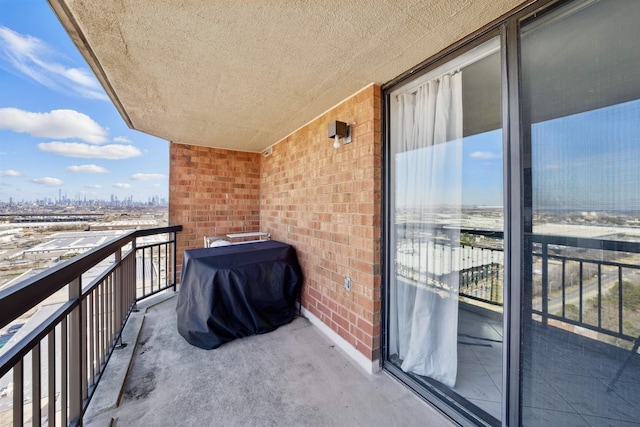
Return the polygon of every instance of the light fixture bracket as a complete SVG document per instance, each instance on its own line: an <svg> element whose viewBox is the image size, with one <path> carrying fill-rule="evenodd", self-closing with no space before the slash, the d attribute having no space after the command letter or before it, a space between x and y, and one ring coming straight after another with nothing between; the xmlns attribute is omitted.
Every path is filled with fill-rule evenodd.
<svg viewBox="0 0 640 427"><path fill-rule="evenodd" d="M352 142L352 126L344 122L338 121L331 121L328 126L328 138L341 138L344 145Z"/></svg>

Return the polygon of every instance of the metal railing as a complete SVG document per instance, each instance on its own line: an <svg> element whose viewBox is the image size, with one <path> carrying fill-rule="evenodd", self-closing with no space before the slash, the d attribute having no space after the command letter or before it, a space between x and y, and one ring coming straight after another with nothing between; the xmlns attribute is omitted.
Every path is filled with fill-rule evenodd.
<svg viewBox="0 0 640 427"><path fill-rule="evenodd" d="M640 272L640 243L616 240L570 237L528 233L525 238L531 270L523 274L525 296L529 304L527 309L545 325L553 320L629 342L637 340L640 326L626 321L625 312L640 310ZM502 306L504 259L502 244L503 234L499 232L465 229L452 240L436 228L430 243L403 243L403 248L409 248L409 264L397 259L395 269L397 275L411 281L443 289L449 289L450 275L457 275L460 296L492 305ZM432 257L437 261L417 261L411 256Z"/></svg>
<svg viewBox="0 0 640 427"><path fill-rule="evenodd" d="M454 243L449 237L451 230L436 226L432 228L437 237L434 241L427 245L419 241L410 243L404 250L412 255L421 252L421 257L425 258L432 257L434 261L421 264L412 262L407 265L397 258L395 268L396 274L412 281L422 283L428 283L442 289L448 289L452 274L457 276L459 287L458 295L492 305L502 306L503 302L503 232L495 231L471 229L461 229ZM484 244L480 244L475 240L482 240ZM448 259L456 256L456 260ZM451 248L457 246L457 251ZM472 239L476 243L469 243Z"/></svg>
<svg viewBox="0 0 640 427"><path fill-rule="evenodd" d="M532 313L540 316L542 324L548 324L550 319L556 320L627 341L633 341L638 338L637 331L633 334L627 333L625 323L625 307L634 310L639 310L640 306L628 307L632 302L629 295L625 295L625 290L636 288L640 275L640 263L633 258L640 259L640 248L640 243L623 241L535 234L527 234L525 239L531 251L532 263L532 281L529 285Z"/></svg>
<svg viewBox="0 0 640 427"><path fill-rule="evenodd" d="M503 306L504 260L504 251L503 246L504 232L469 229L464 229L460 231L464 237L483 238L485 243L482 247L478 243L472 244L461 243L463 257L462 264L463 268L459 272L459 290L460 296L497 306Z"/></svg>
<svg viewBox="0 0 640 427"><path fill-rule="evenodd" d="M19 319L29 318L19 331L25 330L12 345L0 349L0 425L79 425L110 357L120 340L123 328L137 301L176 285L176 233L182 230L182 226L168 227L133 231L0 292L0 329ZM156 241L147 241L154 236Z"/></svg>

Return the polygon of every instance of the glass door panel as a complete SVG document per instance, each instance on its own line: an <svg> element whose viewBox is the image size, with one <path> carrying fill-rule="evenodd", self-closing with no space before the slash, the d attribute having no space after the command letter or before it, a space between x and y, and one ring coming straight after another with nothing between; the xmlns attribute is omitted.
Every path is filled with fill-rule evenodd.
<svg viewBox="0 0 640 427"><path fill-rule="evenodd" d="M530 213L525 220L522 320L521 417L523 425L604 426L639 425L640 415L637 398L640 392L640 357L637 353L640 333L640 183L640 57L638 53L640 2L621 0L613 2L577 1L522 26L521 47L525 149L529 163L524 165L525 181L532 185L524 190L524 203Z"/></svg>
<svg viewBox="0 0 640 427"><path fill-rule="evenodd" d="M388 361L406 375L446 401L454 401L466 408L474 418L490 424L498 424L501 417L502 385L503 241L503 138L501 124L501 74L499 41L496 37L393 91L390 95L391 181L391 266L388 321Z"/></svg>

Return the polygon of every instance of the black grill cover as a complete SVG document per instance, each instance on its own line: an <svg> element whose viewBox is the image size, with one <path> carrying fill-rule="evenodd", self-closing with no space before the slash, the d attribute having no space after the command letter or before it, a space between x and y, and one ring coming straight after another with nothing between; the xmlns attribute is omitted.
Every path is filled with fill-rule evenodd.
<svg viewBox="0 0 640 427"><path fill-rule="evenodd" d="M295 303L301 289L302 273L293 247L277 241L267 241L254 243L184 251L180 291L176 308L178 331L190 344L206 349L213 349L236 338L269 332L293 320L295 313Z"/></svg>

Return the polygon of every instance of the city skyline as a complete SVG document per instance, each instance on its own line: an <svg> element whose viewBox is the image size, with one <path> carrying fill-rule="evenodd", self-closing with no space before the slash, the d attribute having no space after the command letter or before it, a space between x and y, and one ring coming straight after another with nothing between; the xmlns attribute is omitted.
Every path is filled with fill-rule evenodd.
<svg viewBox="0 0 640 427"><path fill-rule="evenodd" d="M19 206L26 207L37 206L41 207L46 206L58 207L75 206L102 205L106 206L125 205L140 205L163 206L168 206L168 199L157 194L148 196L146 200L134 198L133 196L119 197L113 193L106 198L90 198L85 195L81 196L78 195L74 198L67 197L66 195L58 196L57 198L47 197L40 199L27 200L25 199L15 199L11 197L7 200L0 200L0 208L4 208L14 206Z"/></svg>
<svg viewBox="0 0 640 427"><path fill-rule="evenodd" d="M58 200L63 193L70 200L80 199L109 201L114 196L121 200L128 198L143 202L152 197L168 198L168 175L169 163L168 142L134 130L129 129L62 27L46 2L3 0L0 4L0 115L0 203L8 203L10 199L15 201Z"/></svg>

